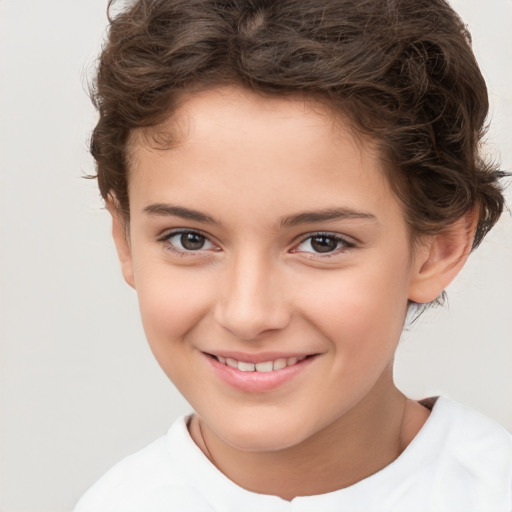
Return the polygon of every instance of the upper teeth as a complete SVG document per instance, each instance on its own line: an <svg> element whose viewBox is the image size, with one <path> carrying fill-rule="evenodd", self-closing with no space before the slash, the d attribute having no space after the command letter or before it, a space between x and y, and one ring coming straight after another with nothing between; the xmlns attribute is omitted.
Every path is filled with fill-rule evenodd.
<svg viewBox="0 0 512 512"><path fill-rule="evenodd" d="M269 361L258 363L239 361L232 358L226 358L222 356L216 356L218 361L231 367L236 368L241 371L248 372L256 371L259 372L269 372L282 369L288 366L291 366L304 359L307 356L299 357L280 358L273 361Z"/></svg>

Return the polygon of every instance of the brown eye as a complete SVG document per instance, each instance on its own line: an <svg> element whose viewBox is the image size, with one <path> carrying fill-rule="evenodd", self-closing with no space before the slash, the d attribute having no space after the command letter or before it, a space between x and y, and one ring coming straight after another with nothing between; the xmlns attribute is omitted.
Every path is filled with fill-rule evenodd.
<svg viewBox="0 0 512 512"><path fill-rule="evenodd" d="M191 232L186 233L182 233L180 237L180 242L183 248L187 250L193 251L202 249L205 245L206 239L204 236L197 233Z"/></svg>
<svg viewBox="0 0 512 512"><path fill-rule="evenodd" d="M179 230L166 235L159 240L168 249L180 254L185 255L183 254L207 250L216 250L215 245L209 240L207 236L203 235L200 232Z"/></svg>
<svg viewBox="0 0 512 512"><path fill-rule="evenodd" d="M316 233L302 240L302 241L293 252L300 252L312 254L325 254L332 253L337 254L355 247L355 243L346 239L338 234L324 233Z"/></svg>
<svg viewBox="0 0 512 512"><path fill-rule="evenodd" d="M339 239L329 236L323 235L319 235L311 238L311 246L313 250L319 253L324 253L331 252L337 249L339 243L340 243Z"/></svg>

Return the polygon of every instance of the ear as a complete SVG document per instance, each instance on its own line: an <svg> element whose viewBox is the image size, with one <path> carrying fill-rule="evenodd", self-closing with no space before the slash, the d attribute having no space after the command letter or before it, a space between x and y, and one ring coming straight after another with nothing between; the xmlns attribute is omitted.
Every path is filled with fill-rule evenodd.
<svg viewBox="0 0 512 512"><path fill-rule="evenodd" d="M421 303L428 303L438 298L460 271L464 265L471 251L478 217L477 212L471 212L437 235L423 237L415 251L414 269L409 288L409 299L414 302Z"/></svg>
<svg viewBox="0 0 512 512"><path fill-rule="evenodd" d="M112 233L121 266L122 273L125 280L131 287L135 289L135 282L134 277L132 256L127 222L119 208L116 200L114 197L110 196L106 203L107 210L108 210L112 217Z"/></svg>

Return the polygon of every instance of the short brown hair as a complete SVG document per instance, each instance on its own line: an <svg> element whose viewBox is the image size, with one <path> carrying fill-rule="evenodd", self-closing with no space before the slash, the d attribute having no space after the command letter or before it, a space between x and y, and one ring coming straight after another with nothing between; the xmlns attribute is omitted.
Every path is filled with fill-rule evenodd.
<svg viewBox="0 0 512 512"><path fill-rule="evenodd" d="M238 84L264 94L297 94L323 99L334 111L342 112L361 133L372 137L379 147L391 185L403 204L405 216L413 234L432 234L442 230L469 212L476 210L479 216L474 242L475 248L498 219L505 204L498 180L505 175L481 157L480 142L485 132L488 101L486 86L471 49L470 35L459 17L444 0L140 0L110 19L110 25L107 40L101 54L92 97L101 117L92 135L91 151L96 161L99 186L103 199L114 193L122 210L128 216L129 202L127 187L129 135L136 129L155 127L173 112L177 99L187 91L227 84ZM109 14L115 2L109 1Z"/></svg>

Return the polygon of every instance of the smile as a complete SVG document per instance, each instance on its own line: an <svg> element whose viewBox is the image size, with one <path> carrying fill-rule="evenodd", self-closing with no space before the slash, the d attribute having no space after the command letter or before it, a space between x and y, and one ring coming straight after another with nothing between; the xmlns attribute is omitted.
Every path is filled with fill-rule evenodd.
<svg viewBox="0 0 512 512"><path fill-rule="evenodd" d="M271 372L283 369L287 367L296 365L299 362L306 358L306 356L300 357L278 358L278 359L262 362L253 362L239 361L234 358L219 356L214 356L219 362L232 368L236 368L243 372Z"/></svg>
<svg viewBox="0 0 512 512"><path fill-rule="evenodd" d="M319 358L320 354L278 354L262 353L253 355L231 352L222 354L203 353L214 375L229 386L246 393L261 393L275 390L298 378Z"/></svg>

